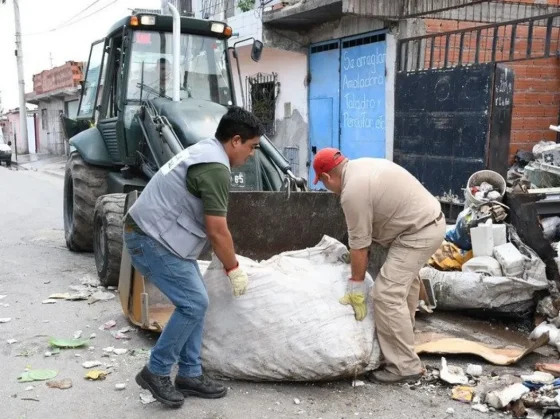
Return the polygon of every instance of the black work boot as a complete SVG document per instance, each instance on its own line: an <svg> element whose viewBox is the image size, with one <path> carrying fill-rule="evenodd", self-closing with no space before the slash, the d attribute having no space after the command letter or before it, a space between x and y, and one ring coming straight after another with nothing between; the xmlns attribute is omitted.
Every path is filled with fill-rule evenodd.
<svg viewBox="0 0 560 419"><path fill-rule="evenodd" d="M159 401L163 404L170 407L178 407L182 406L184 402L184 398L183 394L175 389L169 376L161 376L151 373L146 365L138 375L137 373L136 380L137 384L144 389L149 390L155 399Z"/></svg>
<svg viewBox="0 0 560 419"><path fill-rule="evenodd" d="M221 383L211 380L204 375L196 377L190 377L176 376L175 385L176 389L180 391L185 396L193 396L203 398L212 399L224 397L227 392L227 388Z"/></svg>

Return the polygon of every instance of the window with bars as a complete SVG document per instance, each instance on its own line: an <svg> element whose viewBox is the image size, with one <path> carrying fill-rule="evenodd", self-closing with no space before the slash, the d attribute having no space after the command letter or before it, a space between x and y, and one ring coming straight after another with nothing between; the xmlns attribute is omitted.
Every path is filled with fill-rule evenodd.
<svg viewBox="0 0 560 419"><path fill-rule="evenodd" d="M275 130L276 126L275 121L275 117L276 105L279 92L280 83L278 81L277 73L266 74L258 73L254 75L246 77L247 107L254 115L258 117L264 126L266 134L271 136L275 134Z"/></svg>

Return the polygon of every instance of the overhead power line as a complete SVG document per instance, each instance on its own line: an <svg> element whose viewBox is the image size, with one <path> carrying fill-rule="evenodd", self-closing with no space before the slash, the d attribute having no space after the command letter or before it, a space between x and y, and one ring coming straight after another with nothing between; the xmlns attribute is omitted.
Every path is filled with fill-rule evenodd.
<svg viewBox="0 0 560 419"><path fill-rule="evenodd" d="M32 36L50 33L73 25L94 15L114 4L120 0L114 0L102 7L76 20L71 20L73 19L81 14L90 8L101 0L97 0L84 9L79 13L73 17L53 28L49 30L34 33L22 34L24 36Z"/></svg>

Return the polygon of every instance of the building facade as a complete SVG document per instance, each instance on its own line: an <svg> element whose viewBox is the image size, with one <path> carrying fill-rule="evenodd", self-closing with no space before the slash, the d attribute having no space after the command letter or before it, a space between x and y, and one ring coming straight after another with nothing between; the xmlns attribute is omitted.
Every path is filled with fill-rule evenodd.
<svg viewBox="0 0 560 419"><path fill-rule="evenodd" d="M59 155L65 155L68 151L68 145L62 128L61 115L71 118L75 118L77 114L81 88L80 83L83 79L84 62L69 61L63 65L42 72L33 76L33 92L26 94L26 102L37 106L38 124L38 152Z"/></svg>

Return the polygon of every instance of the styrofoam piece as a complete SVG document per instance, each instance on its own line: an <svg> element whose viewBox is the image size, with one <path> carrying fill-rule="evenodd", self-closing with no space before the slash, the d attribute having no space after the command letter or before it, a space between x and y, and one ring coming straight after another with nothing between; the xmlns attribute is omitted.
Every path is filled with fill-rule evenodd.
<svg viewBox="0 0 560 419"><path fill-rule="evenodd" d="M475 257L484 256L492 256L494 247L493 236L493 230L492 225L484 224L470 230L473 254Z"/></svg>
<svg viewBox="0 0 560 419"><path fill-rule="evenodd" d="M521 277L523 273L524 269L524 257L516 247L511 243L506 243L506 244L498 246L494 248L494 256L500 264L504 275L510 277Z"/></svg>
<svg viewBox="0 0 560 419"><path fill-rule="evenodd" d="M494 247L496 247L507 243L507 238L506 231L507 233L506 225L504 224L494 224L492 225L493 237L493 241Z"/></svg>
<svg viewBox="0 0 560 419"><path fill-rule="evenodd" d="M478 257L474 257L463 264L462 269L463 272L470 272L484 274L497 277L502 276L502 271L500 263L494 258L489 256L482 256Z"/></svg>

